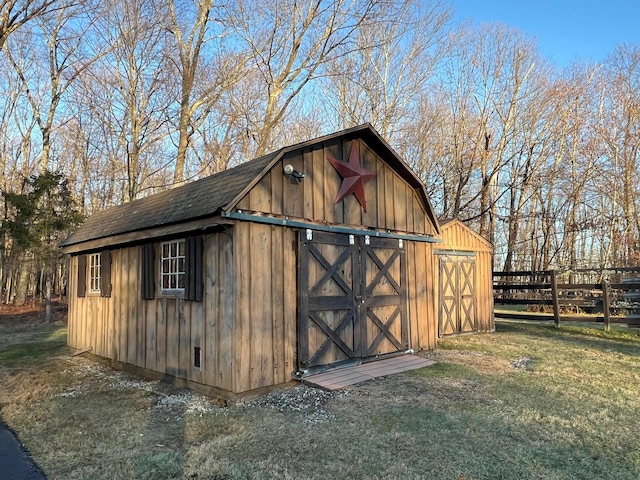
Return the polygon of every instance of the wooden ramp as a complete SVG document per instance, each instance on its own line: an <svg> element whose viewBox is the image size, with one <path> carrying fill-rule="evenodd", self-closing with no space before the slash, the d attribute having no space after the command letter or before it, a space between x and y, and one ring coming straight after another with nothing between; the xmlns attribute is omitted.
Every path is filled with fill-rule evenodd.
<svg viewBox="0 0 640 480"><path fill-rule="evenodd" d="M430 366L436 363L435 361L412 355L403 355L342 368L337 368L324 372L303 377L301 381L304 383L327 390L335 390L376 378L425 367Z"/></svg>

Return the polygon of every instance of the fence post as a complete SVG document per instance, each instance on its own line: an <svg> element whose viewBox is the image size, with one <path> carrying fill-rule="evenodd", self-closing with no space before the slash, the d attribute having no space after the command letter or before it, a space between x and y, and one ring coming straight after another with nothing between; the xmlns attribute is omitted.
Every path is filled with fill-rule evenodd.
<svg viewBox="0 0 640 480"><path fill-rule="evenodd" d="M609 283L606 279L602 279L601 285L602 285L603 310L604 318L604 328L606 332L610 331L610 287Z"/></svg>
<svg viewBox="0 0 640 480"><path fill-rule="evenodd" d="M550 274L551 283L552 301L554 316L554 322L557 329L559 326L560 317L559 298L557 285L557 281L556 270L551 270Z"/></svg>

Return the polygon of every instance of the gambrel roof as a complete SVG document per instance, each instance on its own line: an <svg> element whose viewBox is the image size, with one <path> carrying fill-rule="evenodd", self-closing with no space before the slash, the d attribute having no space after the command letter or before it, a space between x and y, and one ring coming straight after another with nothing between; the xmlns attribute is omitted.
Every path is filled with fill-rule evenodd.
<svg viewBox="0 0 640 480"><path fill-rule="evenodd" d="M309 148L342 137L349 139L360 138L371 148L406 182L417 191L424 204L428 216L438 232L438 221L427 197L426 190L419 178L380 136L369 123L360 126L280 149L272 153L247 162L230 169L178 187L107 209L90 217L74 232L65 239L60 245L66 253L83 251L106 244L106 240L96 244L96 240L119 236L118 244L143 240L145 231L150 232L154 229L173 226L173 230L164 228L163 233L177 234L181 232L179 226L185 223L219 216L223 212L229 212L286 153Z"/></svg>

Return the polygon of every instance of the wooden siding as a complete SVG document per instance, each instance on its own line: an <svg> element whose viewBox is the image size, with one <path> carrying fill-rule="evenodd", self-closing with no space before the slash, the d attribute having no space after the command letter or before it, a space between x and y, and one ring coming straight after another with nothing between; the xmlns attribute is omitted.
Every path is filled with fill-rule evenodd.
<svg viewBox="0 0 640 480"><path fill-rule="evenodd" d="M296 230L286 227L245 222L238 222L234 227L234 256L237 273L237 317L233 332L234 350L234 392L244 392L287 382L297 367L297 260ZM438 335L435 304L437 285L431 272L434 267L433 245L428 243L404 241L407 252L407 267L409 334L409 348L420 350L435 348Z"/></svg>
<svg viewBox="0 0 640 480"><path fill-rule="evenodd" d="M265 175L238 204L237 209L308 220L323 223L365 227L402 232L435 235L436 229L428 219L427 207L421 199L417 190L412 187L363 143L359 141L362 167L377 173L376 177L365 183L366 212L360 205L355 195L350 195L336 205L335 200L343 179L328 160L328 156L348 160L352 141L338 138L315 149L302 152L288 154ZM306 173L305 179L299 184L292 184L282 171L285 164L291 164L296 170Z"/></svg>
<svg viewBox="0 0 640 480"><path fill-rule="evenodd" d="M297 249L296 230L284 227L239 221L229 232L209 235L205 238L204 302L191 302L180 299L159 297L146 301L140 299L140 246L112 250L112 275L113 293L111 298L70 296L68 345L78 350L90 349L95 355L235 393L240 393L288 382L297 366L296 334L297 312ZM433 302L436 292L433 275L426 274L433 268L433 245L426 243L404 241L407 254L407 275L409 330L409 347L418 350L435 348L437 338L436 313ZM77 274L78 257L71 257L70 291L74 291ZM193 368L193 347L201 347L202 365L200 370Z"/></svg>
<svg viewBox="0 0 640 480"><path fill-rule="evenodd" d="M235 392L243 392L288 382L291 378L291 374L296 368L296 318L297 306L296 283L296 239L294 230L278 226L242 222L233 227L236 238L234 255L237 278L237 318L233 331Z"/></svg>
<svg viewBox="0 0 640 480"><path fill-rule="evenodd" d="M183 379L232 391L233 342L231 336L234 326L236 287L233 260L233 244L230 234L217 233L206 236L204 244L205 272L205 292L203 302L194 302L176 298L156 296L154 300L142 301L140 293L140 246L112 250L112 297L88 296L83 298L70 294L68 345L77 350L90 350L92 354ZM70 258L70 292L74 292L77 280L78 256ZM200 369L193 368L195 346L201 348L202 364Z"/></svg>
<svg viewBox="0 0 640 480"><path fill-rule="evenodd" d="M434 266L433 244L418 242L405 242L407 252L408 302L410 348L416 351L435 349L438 335L437 326L436 294L437 290L436 278L432 274Z"/></svg>
<svg viewBox="0 0 640 480"><path fill-rule="evenodd" d="M437 245L436 249L475 253L476 269L476 278L475 285L478 331L494 331L495 327L493 311L493 258L493 247L490 243L463 223L457 220L442 223L441 228L443 244ZM437 265L433 264L434 274L439 275Z"/></svg>

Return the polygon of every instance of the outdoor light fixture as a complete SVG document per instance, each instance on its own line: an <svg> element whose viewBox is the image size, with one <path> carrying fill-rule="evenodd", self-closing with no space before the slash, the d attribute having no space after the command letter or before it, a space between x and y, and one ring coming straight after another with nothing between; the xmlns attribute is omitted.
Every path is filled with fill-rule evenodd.
<svg viewBox="0 0 640 480"><path fill-rule="evenodd" d="M290 164L286 164L283 168L284 173L289 179L292 184L298 184L305 178L306 174L298 171Z"/></svg>

